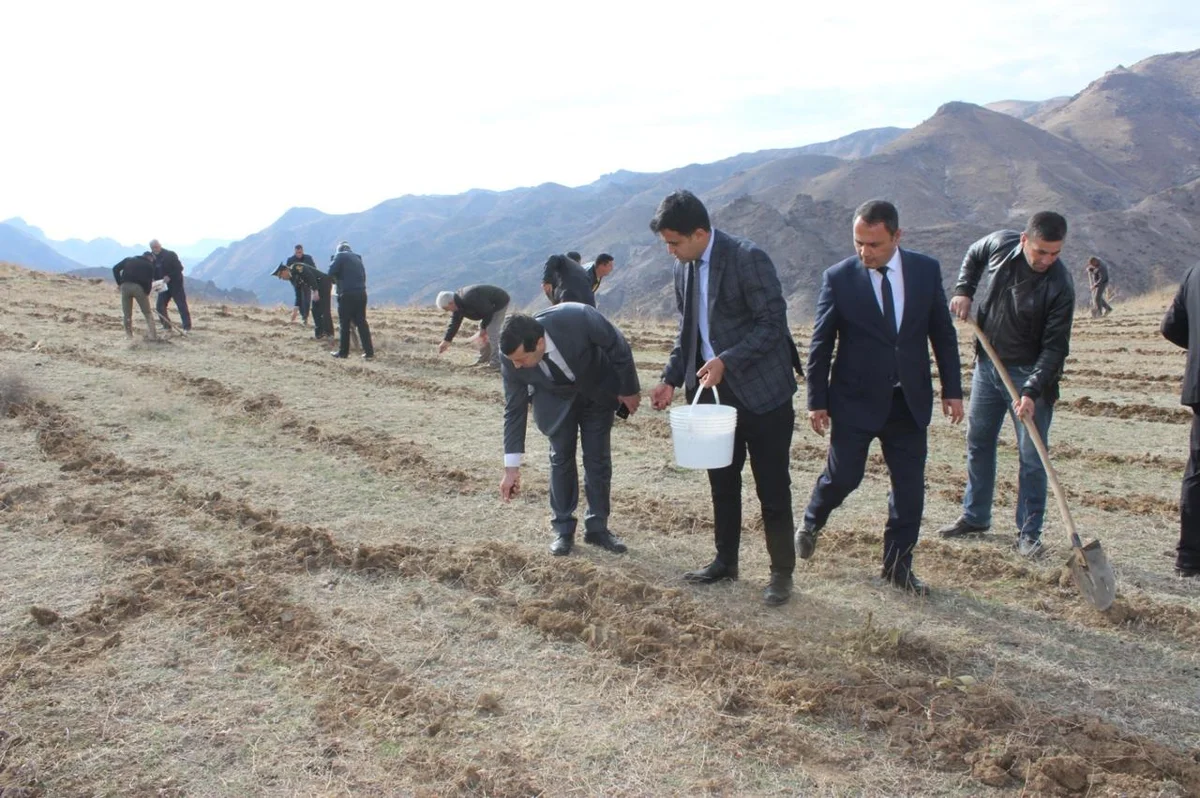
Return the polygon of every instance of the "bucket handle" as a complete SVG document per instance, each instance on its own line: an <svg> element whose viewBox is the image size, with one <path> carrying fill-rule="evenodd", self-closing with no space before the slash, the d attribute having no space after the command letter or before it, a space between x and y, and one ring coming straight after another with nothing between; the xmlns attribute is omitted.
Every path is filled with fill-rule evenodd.
<svg viewBox="0 0 1200 798"><path fill-rule="evenodd" d="M692 406L696 405L704 388L702 387L698 387L691 402ZM710 387L713 392L715 404L720 405L719 395L717 391L717 387L714 385Z"/></svg>

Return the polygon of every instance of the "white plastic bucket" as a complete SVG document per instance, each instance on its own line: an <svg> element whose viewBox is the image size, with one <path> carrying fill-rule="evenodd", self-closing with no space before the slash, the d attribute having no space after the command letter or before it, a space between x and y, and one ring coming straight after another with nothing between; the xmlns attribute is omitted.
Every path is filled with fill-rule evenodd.
<svg viewBox="0 0 1200 798"><path fill-rule="evenodd" d="M732 463L737 417L737 409L719 404L719 396L714 385L712 389L717 404L697 404L702 389L697 389L691 405L673 408L670 412L670 421L676 464L681 467L695 469L709 469L726 467Z"/></svg>

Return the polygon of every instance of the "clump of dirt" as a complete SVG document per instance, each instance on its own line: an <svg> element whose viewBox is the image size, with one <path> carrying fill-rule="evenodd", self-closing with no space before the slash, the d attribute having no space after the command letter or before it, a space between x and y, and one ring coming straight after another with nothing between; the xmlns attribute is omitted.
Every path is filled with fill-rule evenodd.
<svg viewBox="0 0 1200 798"><path fill-rule="evenodd" d="M1060 403L1084 415L1159 422L1182 423L1190 423L1191 415L1185 411L1136 403L1119 403L1092 400L1090 396L1084 396L1076 399Z"/></svg>
<svg viewBox="0 0 1200 798"><path fill-rule="evenodd" d="M14 371L6 371L0 375L0 417L14 417L20 409L30 404L33 399L34 393L32 386L22 375Z"/></svg>
<svg viewBox="0 0 1200 798"><path fill-rule="evenodd" d="M52 610L36 606L32 606L29 611L32 618L37 625L44 627L51 626L58 623L60 620L58 613Z"/></svg>
<svg viewBox="0 0 1200 798"><path fill-rule="evenodd" d="M283 407L283 403L279 396L272 393L268 393L242 401L242 408L245 412L253 414L262 414L277 410Z"/></svg>

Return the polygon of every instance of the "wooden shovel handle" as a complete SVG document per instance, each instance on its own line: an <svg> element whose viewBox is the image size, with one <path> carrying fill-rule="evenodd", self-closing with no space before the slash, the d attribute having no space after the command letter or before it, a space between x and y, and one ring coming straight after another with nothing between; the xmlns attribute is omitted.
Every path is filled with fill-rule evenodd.
<svg viewBox="0 0 1200 798"><path fill-rule="evenodd" d="M1050 459L1048 451L1033 418L1021 417L1023 422L1034 444L1042 464L1046 472L1065 524L1068 530L1071 544L1075 549L1081 549L1082 543L1076 531L1062 488ZM1019 401L1020 396L1009 374L986 336L974 320L967 320L1002 380L1014 405Z"/></svg>

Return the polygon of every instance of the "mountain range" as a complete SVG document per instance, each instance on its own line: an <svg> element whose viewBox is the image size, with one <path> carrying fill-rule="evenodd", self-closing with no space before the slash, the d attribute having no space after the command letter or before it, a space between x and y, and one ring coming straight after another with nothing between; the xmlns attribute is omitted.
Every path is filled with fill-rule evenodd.
<svg viewBox="0 0 1200 798"><path fill-rule="evenodd" d="M299 242L322 263L340 240L348 239L367 264L372 302L429 303L437 291L479 281L502 285L526 308L543 304L539 276L547 254L575 249L589 258L604 250L616 256L617 268L601 288L598 302L605 311L657 314L671 310L670 258L647 226L659 199L676 188L689 188L706 200L717 226L757 241L775 260L795 323L810 318L822 269L851 253L852 208L872 197L890 198L900 208L904 245L938 257L948 286L969 243L998 228L1020 229L1033 211L1052 208L1066 214L1071 228L1063 258L1073 270L1081 302L1087 293L1082 265L1090 254L1108 261L1118 296L1138 294L1175 282L1200 247L1200 50L1154 56L1129 67L1117 66L1071 97L1002 101L985 106L949 101L917 127L863 130L829 143L755 152L658 173L614 172L582 187L548 184L505 191L473 190L453 196L402 196L358 213L331 215L312 208L292 208L266 229L215 250L188 272L192 277L255 291L264 301L290 302L291 290L269 273Z"/></svg>
<svg viewBox="0 0 1200 798"><path fill-rule="evenodd" d="M84 267L111 267L124 258L141 253L148 247L148 243L136 245L124 245L114 239L103 237L86 241L75 238L60 240L52 240L39 228L29 224L18 216L0 222L34 240L49 247L64 257L74 262L72 269ZM209 238L188 244L178 245L167 242L169 248L176 252L184 263L198 263L219 248L230 244L230 240ZM65 270L42 264L41 268L57 271Z"/></svg>

